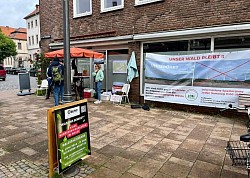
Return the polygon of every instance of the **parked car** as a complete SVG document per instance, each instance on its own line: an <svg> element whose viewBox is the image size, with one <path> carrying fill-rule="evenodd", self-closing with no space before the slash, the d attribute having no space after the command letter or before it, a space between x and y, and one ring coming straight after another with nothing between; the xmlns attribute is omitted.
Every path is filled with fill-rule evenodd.
<svg viewBox="0 0 250 178"><path fill-rule="evenodd" d="M9 69L9 74L11 74L15 75L16 74L17 76L17 71L18 69L14 67L13 67Z"/></svg>
<svg viewBox="0 0 250 178"><path fill-rule="evenodd" d="M18 74L19 73L24 73L28 72L26 68L19 68Z"/></svg>
<svg viewBox="0 0 250 178"><path fill-rule="evenodd" d="M4 67L2 66L0 66L0 80L1 78L4 82L6 79L6 71Z"/></svg>
<svg viewBox="0 0 250 178"><path fill-rule="evenodd" d="M34 68L30 68L29 70L30 76L34 77L38 76L36 74L36 69Z"/></svg>

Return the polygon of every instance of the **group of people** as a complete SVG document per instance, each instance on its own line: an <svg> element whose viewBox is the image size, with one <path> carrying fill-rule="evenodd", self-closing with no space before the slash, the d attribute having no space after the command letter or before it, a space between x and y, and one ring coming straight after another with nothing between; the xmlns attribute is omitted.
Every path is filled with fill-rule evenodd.
<svg viewBox="0 0 250 178"><path fill-rule="evenodd" d="M47 71L46 76L47 74L48 87L45 100L46 99L49 99L52 88L53 86L54 100L55 106L57 106L59 105L59 101L60 99L63 104L64 102L63 98L64 94L64 69L63 60L59 60L58 58L54 58L54 59L51 63L47 69ZM100 104L101 102L101 96L102 82L104 79L104 75L102 69L101 71L101 66L100 64L96 64L95 66L95 70L92 74L93 78L94 76L95 85L95 89L97 97L97 100L93 103L97 104ZM74 72L77 73L77 70ZM72 66L73 68L73 64L72 62Z"/></svg>

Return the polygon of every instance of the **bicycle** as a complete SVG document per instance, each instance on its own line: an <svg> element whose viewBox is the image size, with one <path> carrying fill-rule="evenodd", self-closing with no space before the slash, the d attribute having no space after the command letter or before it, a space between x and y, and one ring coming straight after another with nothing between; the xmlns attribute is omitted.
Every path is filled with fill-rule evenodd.
<svg viewBox="0 0 250 178"><path fill-rule="evenodd" d="M243 105L245 106L245 110L247 110L248 117L249 119L247 124L248 132L247 134L243 135L240 136L240 140L238 141L229 141L227 142L226 153L229 154L230 158L232 161L232 166L246 166L248 173L248 177L250 177L250 137L250 105ZM236 108L231 106L233 105L229 105L229 109L238 109ZM221 111L228 109L227 107L226 109L222 109Z"/></svg>

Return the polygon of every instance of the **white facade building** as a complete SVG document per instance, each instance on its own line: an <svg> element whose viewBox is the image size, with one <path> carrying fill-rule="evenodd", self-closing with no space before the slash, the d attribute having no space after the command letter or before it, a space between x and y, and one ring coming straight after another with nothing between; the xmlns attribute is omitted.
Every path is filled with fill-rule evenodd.
<svg viewBox="0 0 250 178"><path fill-rule="evenodd" d="M39 45L40 41L40 22L39 9L39 5L36 5L36 9L24 18L26 20L27 34L27 45L29 58L33 61L34 61L35 55L36 53L40 53L40 49Z"/></svg>

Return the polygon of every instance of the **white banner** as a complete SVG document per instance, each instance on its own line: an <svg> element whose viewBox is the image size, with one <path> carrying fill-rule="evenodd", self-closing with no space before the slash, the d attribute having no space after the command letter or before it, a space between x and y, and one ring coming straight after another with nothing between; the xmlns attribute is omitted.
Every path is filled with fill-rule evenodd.
<svg viewBox="0 0 250 178"><path fill-rule="evenodd" d="M231 52L188 55L178 56L160 55L149 53L146 54L145 67L145 79L144 96L145 100L165 102L213 107L224 108L231 104L236 107L238 107L238 95L241 93L250 93L250 50L247 51Z"/></svg>

